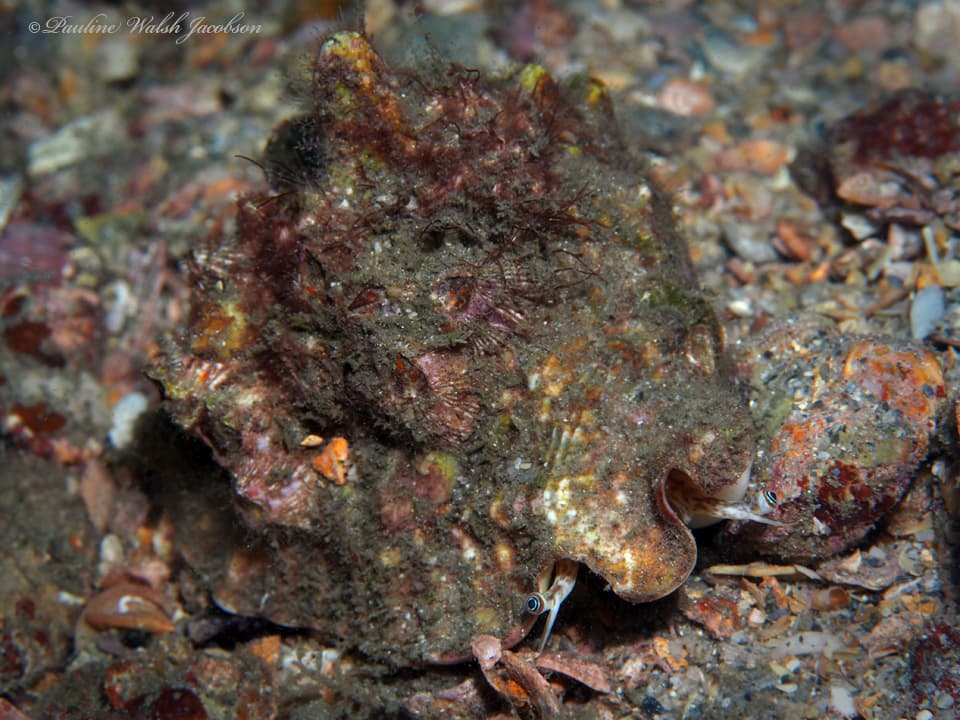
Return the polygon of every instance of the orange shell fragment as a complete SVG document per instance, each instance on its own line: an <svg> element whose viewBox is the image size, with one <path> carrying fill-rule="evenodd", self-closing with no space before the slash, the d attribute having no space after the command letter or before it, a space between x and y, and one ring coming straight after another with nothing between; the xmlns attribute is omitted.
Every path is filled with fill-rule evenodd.
<svg viewBox="0 0 960 720"><path fill-rule="evenodd" d="M167 612L163 606L167 600L161 594L146 586L128 582L122 582L105 589L89 600L81 616L83 622L95 629L101 630L112 629L130 629L156 633L166 633L173 632L175 628Z"/></svg>
<svg viewBox="0 0 960 720"><path fill-rule="evenodd" d="M338 436L331 439L320 454L312 462L312 467L324 477L337 485L344 485L347 479L347 475L351 465L349 443L345 438Z"/></svg>

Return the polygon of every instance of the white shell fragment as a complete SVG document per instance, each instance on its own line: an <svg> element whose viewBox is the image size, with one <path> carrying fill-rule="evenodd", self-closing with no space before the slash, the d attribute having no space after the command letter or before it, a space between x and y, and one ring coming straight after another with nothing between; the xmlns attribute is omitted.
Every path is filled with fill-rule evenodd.
<svg viewBox="0 0 960 720"><path fill-rule="evenodd" d="M841 225L850 232L856 240L861 241L872 236L877 232L878 228L863 215L858 213L844 213L841 217Z"/></svg>
<svg viewBox="0 0 960 720"><path fill-rule="evenodd" d="M133 438L136 421L148 406L148 400L144 394L136 391L127 394L117 402L113 409L112 416L112 425L108 436L111 443L114 447L120 449L130 444Z"/></svg>
<svg viewBox="0 0 960 720"><path fill-rule="evenodd" d="M933 332L937 324L943 317L945 313L945 301L942 289L935 285L930 285L917 292L911 305L910 316L911 335L914 340L922 340Z"/></svg>
<svg viewBox="0 0 960 720"><path fill-rule="evenodd" d="M829 707L845 718L852 718L857 716L858 714L854 701L852 689L846 684L841 682L835 682L830 687L830 694Z"/></svg>

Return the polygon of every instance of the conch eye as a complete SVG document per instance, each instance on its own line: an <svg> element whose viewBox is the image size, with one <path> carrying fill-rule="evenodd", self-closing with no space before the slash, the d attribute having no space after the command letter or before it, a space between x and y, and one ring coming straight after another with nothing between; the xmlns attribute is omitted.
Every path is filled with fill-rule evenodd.
<svg viewBox="0 0 960 720"><path fill-rule="evenodd" d="M759 504L761 512L769 512L777 506L778 500L777 494L771 490L764 490L761 494L761 500Z"/></svg>
<svg viewBox="0 0 960 720"><path fill-rule="evenodd" d="M527 612L534 615L542 614L546 609L546 604L544 596L539 593L533 593L528 595L525 602L525 607Z"/></svg>

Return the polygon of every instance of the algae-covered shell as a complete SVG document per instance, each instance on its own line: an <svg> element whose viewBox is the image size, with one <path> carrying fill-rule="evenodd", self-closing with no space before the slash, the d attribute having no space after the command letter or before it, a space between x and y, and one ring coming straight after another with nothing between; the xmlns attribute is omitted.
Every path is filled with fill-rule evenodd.
<svg viewBox="0 0 960 720"><path fill-rule="evenodd" d="M605 91L592 80L561 87L536 66L490 84L462 68L430 81L387 68L360 33L337 33L319 48L307 112L278 129L263 160L276 194L242 203L236 235L197 256L190 322L154 370L175 419L204 439L230 474L244 520L262 538L234 550L220 570L200 550L225 526L199 511L187 557L211 575L215 599L229 609L346 637L370 654L399 662L445 659L467 653L473 638L484 633L515 641L524 628L523 600L543 570L562 557L578 561L605 578L614 592L633 602L661 598L684 582L696 559L693 537L666 500L668 478L674 475L706 497L735 495L752 457L753 427L724 359L721 329L693 279L685 245L674 229L669 203L651 186L619 141Z"/></svg>
<svg viewBox="0 0 960 720"><path fill-rule="evenodd" d="M811 320L779 322L753 343L744 362L750 376L763 453L753 472L757 483L777 501L768 517L786 524L777 525L736 522L724 529L725 541L741 546L747 556L766 555L782 560L807 561L829 557L862 541L878 522L902 497L931 448L939 415L945 411L947 396L942 370L934 352L907 343L844 335L831 327Z"/></svg>

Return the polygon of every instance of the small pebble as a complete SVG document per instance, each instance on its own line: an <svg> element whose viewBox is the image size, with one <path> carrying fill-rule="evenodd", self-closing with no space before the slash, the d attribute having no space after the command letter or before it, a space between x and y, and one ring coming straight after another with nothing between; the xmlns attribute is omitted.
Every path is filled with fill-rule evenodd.
<svg viewBox="0 0 960 720"><path fill-rule="evenodd" d="M864 216L858 213L843 213L841 217L841 224L856 240L860 241L872 236L876 233L878 228Z"/></svg>
<svg viewBox="0 0 960 720"><path fill-rule="evenodd" d="M889 206L902 199L902 189L896 181L886 180L871 172L859 172L843 179L836 189L836 193L839 198L858 204L872 206Z"/></svg>
<svg viewBox="0 0 960 720"><path fill-rule="evenodd" d="M921 6L915 15L914 46L920 53L937 58L957 59L956 49L960 42L960 2L927 2Z"/></svg>
<svg viewBox="0 0 960 720"><path fill-rule="evenodd" d="M880 53L891 44L891 34L889 24L881 15L865 15L854 19L836 29L835 36L837 40L852 52Z"/></svg>
<svg viewBox="0 0 960 720"><path fill-rule="evenodd" d="M122 329L132 306L132 295L129 284L125 280L117 279L107 285L102 292L103 305L107 311L104 317L105 328L111 333L116 334Z"/></svg>
<svg viewBox="0 0 960 720"><path fill-rule="evenodd" d="M123 564L125 559L125 555L122 541L119 536L113 533L108 533L102 538L99 549L99 556L101 568L107 568L101 572L105 575L110 567L119 566Z"/></svg>
<svg viewBox="0 0 960 720"><path fill-rule="evenodd" d="M137 46L126 37L119 36L105 39L97 48L97 67L99 76L106 82L120 82L128 80L136 76L139 71L139 59Z"/></svg>
<svg viewBox="0 0 960 720"><path fill-rule="evenodd" d="M841 609L848 606L849 602L849 593L844 589L837 586L832 587L817 589L810 594L810 606L816 610L824 610L828 611Z"/></svg>
<svg viewBox="0 0 960 720"><path fill-rule="evenodd" d="M792 159L792 150L774 141L761 138L745 140L735 147L720 154L717 158L718 169L725 170L747 170L769 176L773 176Z"/></svg>
<svg viewBox="0 0 960 720"><path fill-rule="evenodd" d="M677 115L686 116L699 116L710 112L716 107L710 91L702 85L683 78L673 78L663 87L658 96L659 103L662 108Z"/></svg>
<svg viewBox="0 0 960 720"><path fill-rule="evenodd" d="M745 260L758 264L768 263L778 260L778 255L767 235L754 224L724 223L722 228L724 239L737 256Z"/></svg>
<svg viewBox="0 0 960 720"><path fill-rule="evenodd" d="M713 67L725 73L738 77L742 77L757 71L766 60L769 52L763 47L752 47L746 46L739 42L735 42L725 35L717 31L711 31L708 36L703 46L704 53Z"/></svg>
<svg viewBox="0 0 960 720"><path fill-rule="evenodd" d="M51 276L58 273L63 269L67 257L66 250L74 240L70 233L56 228L36 223L17 220L9 222L3 233L3 241L0 245L0 282L21 277L26 274L46 274Z"/></svg>
<svg viewBox="0 0 960 720"><path fill-rule="evenodd" d="M923 574L924 568L923 558L918 548L910 545L905 545L901 550L898 557L899 567L905 572L913 577L917 577Z"/></svg>
<svg viewBox="0 0 960 720"><path fill-rule="evenodd" d="M454 16L469 13L477 12L479 5L475 0L425 0L424 4L424 8L435 15L442 16Z"/></svg>
<svg viewBox="0 0 960 720"><path fill-rule="evenodd" d="M23 183L22 178L18 175L13 175L0 180L0 232L2 232L6 225L12 210L20 198L21 193L23 189Z"/></svg>
<svg viewBox="0 0 960 720"><path fill-rule="evenodd" d="M783 29L786 45L792 51L801 50L820 42L825 35L826 23L823 14L819 12L805 12L790 16L785 20Z"/></svg>
<svg viewBox="0 0 960 720"><path fill-rule="evenodd" d="M52 134L34 142L28 147L28 173L33 179L73 165L85 159L102 154L122 133L122 120L119 112L115 107L95 114L80 117L68 123Z"/></svg>
<svg viewBox="0 0 960 720"><path fill-rule="evenodd" d="M754 313L753 307L749 299L742 298L731 301L727 306L728 311L737 317L746 318L753 317Z"/></svg>
<svg viewBox="0 0 960 720"><path fill-rule="evenodd" d="M938 263L935 267L937 277L940 285L947 288L952 288L960 286L960 262L956 259L950 259Z"/></svg>
<svg viewBox="0 0 960 720"><path fill-rule="evenodd" d="M799 223L786 219L780 219L777 223L776 229L778 242L777 249L790 259L806 261L812 257L814 248L814 241Z"/></svg>
<svg viewBox="0 0 960 720"><path fill-rule="evenodd" d="M881 62L877 67L874 75L876 83L885 90L889 92L893 92L907 89L916 83L912 73L912 68L906 63L899 59L889 61Z"/></svg>

